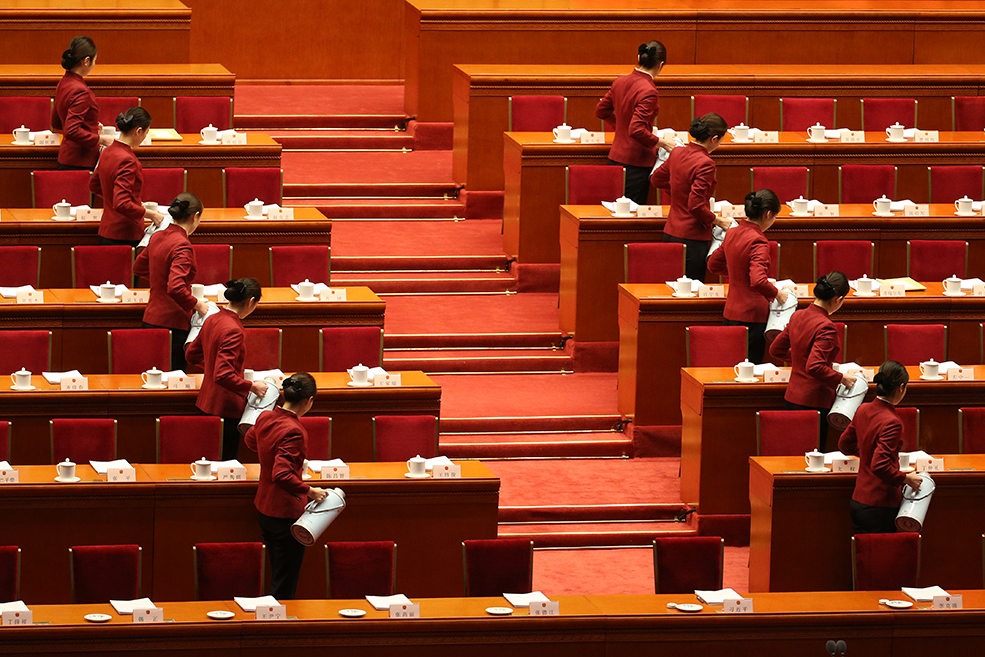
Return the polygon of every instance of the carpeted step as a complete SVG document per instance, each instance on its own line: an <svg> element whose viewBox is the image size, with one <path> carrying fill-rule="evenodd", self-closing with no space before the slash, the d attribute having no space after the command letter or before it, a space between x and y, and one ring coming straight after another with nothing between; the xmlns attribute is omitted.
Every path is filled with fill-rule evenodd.
<svg viewBox="0 0 985 657"><path fill-rule="evenodd" d="M541 349L499 349L495 350L440 350L384 351L384 367L396 370L422 370L428 374L458 372L465 373L488 372L572 372L572 360L563 350Z"/></svg>
<svg viewBox="0 0 985 657"><path fill-rule="evenodd" d="M326 152L293 151L282 153L282 165L284 172L284 193L285 197L332 198L352 197L375 198L454 198L460 188L451 178L451 151L373 152L358 152L338 151Z"/></svg>
<svg viewBox="0 0 985 657"><path fill-rule="evenodd" d="M414 146L414 138L405 130L385 129L368 130L330 130L302 129L286 131L267 131L268 135L283 146L285 151L310 150L345 150L352 151L385 150L395 151L412 150Z"/></svg>
<svg viewBox="0 0 985 657"><path fill-rule="evenodd" d="M342 264L351 260L357 263L347 269L496 269L508 270L508 260L503 249L501 220L476 220L397 222L389 221L368 221L343 223L333 227L333 269L338 258ZM462 263L449 266L446 262L454 258L460 258ZM457 204L459 201L429 201L433 203ZM379 266L392 261L396 266ZM418 264L407 266L416 259ZM412 201L393 201L406 204Z"/></svg>
<svg viewBox="0 0 985 657"><path fill-rule="evenodd" d="M319 209L325 216L334 220L356 219L363 220L390 219L413 219L416 225L422 219L459 219L465 215L465 205L456 199L397 199L375 198L362 199L350 198L292 198L285 196L285 201L294 206L313 206ZM340 222L333 225L333 233L337 232ZM358 223L379 223L374 221L362 221Z"/></svg>
<svg viewBox="0 0 985 657"><path fill-rule="evenodd" d="M654 538L672 536L694 536L698 533L686 524L673 521L654 522L635 522L540 523L499 524L498 533L499 538L516 538L534 541L534 548L559 547L646 545L651 544Z"/></svg>
<svg viewBox="0 0 985 657"><path fill-rule="evenodd" d="M385 349L444 348L530 348L535 347L546 348L559 347L562 336L560 332L502 333L431 334L403 334L393 333L386 330L384 338ZM388 306L393 302L401 300L398 296L387 300Z"/></svg>
<svg viewBox="0 0 985 657"><path fill-rule="evenodd" d="M444 400L442 400L441 429L454 433L520 433L543 432L611 431L619 427L621 418L617 415L584 415L538 416L508 415L480 417L459 417L447 414L444 410ZM443 395L445 384L453 379L462 378L469 375L438 375L442 380ZM560 375L524 374L515 376L562 376ZM478 375L474 378L492 378L499 375Z"/></svg>
<svg viewBox="0 0 985 657"><path fill-rule="evenodd" d="M409 334L423 335L516 334L554 334L559 333L558 298L556 294L527 294L459 296L426 296L410 298L396 298L388 300L385 322L385 335L400 335ZM434 344L419 344L414 346L439 346ZM333 252L335 238L333 233Z"/></svg>
<svg viewBox="0 0 985 657"><path fill-rule="evenodd" d="M289 85L245 84L241 82L235 86L234 125L238 128L273 129L284 128L390 128L403 125L407 119L403 106L403 85Z"/></svg>
<svg viewBox="0 0 985 657"><path fill-rule="evenodd" d="M410 293L423 294L457 292L461 293L498 292L504 293L514 285L515 279L508 272L379 272L365 273L343 272L337 274L333 273L333 281L339 285L356 286L367 286L377 294L396 293Z"/></svg>
<svg viewBox="0 0 985 657"><path fill-rule="evenodd" d="M415 272L486 272L497 271L505 273L508 269L506 255L410 256L376 256L354 257L339 256L333 253L332 262L332 272ZM340 247L335 239L333 243L337 251ZM333 225L333 239L335 230Z"/></svg>
<svg viewBox="0 0 985 657"><path fill-rule="evenodd" d="M406 182L402 181L386 182L334 182L290 183L286 182L289 169L285 167L285 181L283 192L285 199L350 199L354 198L375 200L386 199L429 199L452 200L456 199L460 187L452 182ZM368 173L367 180L379 180L380 176ZM323 180L332 180L327 174ZM285 157L292 153L284 153Z"/></svg>
<svg viewBox="0 0 985 657"><path fill-rule="evenodd" d="M533 507L508 507L500 506L498 519L503 523L525 523L558 522L579 523L588 522L649 521L659 522L672 521L678 517L684 508L683 503L673 504L612 504L545 506Z"/></svg>
<svg viewBox="0 0 985 657"><path fill-rule="evenodd" d="M454 434L443 431L439 438L440 452L452 458L480 459L491 458L529 458L614 457L631 455L633 444L631 437L621 432L609 431L605 432L488 434Z"/></svg>

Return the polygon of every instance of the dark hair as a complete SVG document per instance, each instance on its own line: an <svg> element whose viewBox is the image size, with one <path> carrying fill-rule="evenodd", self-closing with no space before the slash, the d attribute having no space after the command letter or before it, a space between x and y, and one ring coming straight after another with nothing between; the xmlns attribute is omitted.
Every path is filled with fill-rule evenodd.
<svg viewBox="0 0 985 657"><path fill-rule="evenodd" d="M652 40L644 44L641 44L638 48L638 54L639 66L646 69L653 69L659 64L666 62L666 49L662 43L656 40Z"/></svg>
<svg viewBox="0 0 985 657"><path fill-rule="evenodd" d="M235 279L225 282L226 288L224 295L227 301L237 303L252 298L259 302L262 293L260 285L255 278L247 278Z"/></svg>
<svg viewBox="0 0 985 657"><path fill-rule="evenodd" d="M173 199L168 209L168 212L175 222L182 223L192 218L195 214L203 212L204 208L202 203L196 195L187 192L183 192Z"/></svg>
<svg viewBox="0 0 985 657"><path fill-rule="evenodd" d="M909 379L908 373L905 367L897 361L890 360L883 363L880 367L878 372L874 377L873 381L877 384L876 391L876 396L886 396L890 394L902 385L908 383Z"/></svg>
<svg viewBox="0 0 985 657"><path fill-rule="evenodd" d="M68 49L63 52L61 65L66 70L70 70L74 68L87 57L95 58L97 54L97 49L92 39L87 36L77 36L72 39Z"/></svg>
<svg viewBox="0 0 985 657"><path fill-rule="evenodd" d="M775 193L769 189L763 189L747 194L745 198L745 214L747 218L758 220L767 212L779 213L781 206L779 199Z"/></svg>
<svg viewBox="0 0 985 657"><path fill-rule="evenodd" d="M308 372L298 372L285 379L282 385L282 389L286 402L296 403L309 398L315 398L317 391L317 385L314 378Z"/></svg>
<svg viewBox="0 0 985 657"><path fill-rule="evenodd" d="M850 290L847 276L843 273L839 271L833 271L818 278L813 291L814 296L819 299L825 301L838 297L847 295Z"/></svg>
<svg viewBox="0 0 985 657"><path fill-rule="evenodd" d="M694 118L690 124L689 133L696 141L702 142L716 136L723 137L726 133L728 129L728 125L724 119L719 115L715 113L708 113L701 117Z"/></svg>
<svg viewBox="0 0 985 657"><path fill-rule="evenodd" d="M151 124L151 116L143 107L132 107L117 115L115 122L118 129L123 133L127 133L137 128L141 128L147 130Z"/></svg>

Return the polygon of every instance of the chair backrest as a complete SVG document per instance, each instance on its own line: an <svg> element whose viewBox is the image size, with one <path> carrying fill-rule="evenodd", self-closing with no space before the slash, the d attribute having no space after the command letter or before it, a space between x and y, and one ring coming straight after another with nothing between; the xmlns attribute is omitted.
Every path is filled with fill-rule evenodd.
<svg viewBox="0 0 985 657"><path fill-rule="evenodd" d="M895 360L906 366L915 366L932 358L940 362L947 361L947 326L939 324L911 325L890 324L884 326L886 351L884 360Z"/></svg>
<svg viewBox="0 0 985 657"><path fill-rule="evenodd" d="M225 244L193 244L193 249L197 270L193 282L208 285L223 283L233 278L232 273L232 260L233 246Z"/></svg>
<svg viewBox="0 0 985 657"><path fill-rule="evenodd" d="M387 596L395 594L396 560L397 544L391 541L373 541L371 542L334 542L325 544L326 576L326 590L328 599L362 599L367 595Z"/></svg>
<svg viewBox="0 0 985 657"><path fill-rule="evenodd" d="M73 205L92 205L92 195L89 189L90 172L86 171L56 170L40 170L31 172L32 192L32 202L34 208L50 208L55 204L64 200Z"/></svg>
<svg viewBox="0 0 985 657"><path fill-rule="evenodd" d="M494 597L501 596L505 593L528 593L532 591L533 541L526 539L511 539L498 538L481 540L467 540L462 543L463 555L464 595L468 597Z"/></svg>
<svg viewBox="0 0 985 657"><path fill-rule="evenodd" d="M920 569L920 534L899 532L898 533L858 534L852 537L853 588L857 590L899 591L903 586L912 587L918 586Z"/></svg>
<svg viewBox="0 0 985 657"><path fill-rule="evenodd" d="M566 121L566 108L567 102L565 96L510 96L509 101L509 132L549 132Z"/></svg>
<svg viewBox="0 0 985 657"><path fill-rule="evenodd" d="M897 192L897 167L893 165L841 165L839 169L839 203L848 204L870 204L876 199L884 196L895 200Z"/></svg>
<svg viewBox="0 0 985 657"><path fill-rule="evenodd" d="M912 407L897 407L896 410L902 421L903 426L901 451L911 452L920 449L920 412L918 408Z"/></svg>
<svg viewBox="0 0 985 657"><path fill-rule="evenodd" d="M346 370L360 364L370 367L378 367L382 365L383 329L376 327L327 327L319 330L319 354L320 372L337 372Z"/></svg>
<svg viewBox="0 0 985 657"><path fill-rule="evenodd" d="M139 107L142 100L138 97L100 97L96 96L96 101L99 111L99 122L106 126L116 126L116 119L118 115L133 107Z"/></svg>
<svg viewBox="0 0 985 657"><path fill-rule="evenodd" d="M10 449L12 429L12 423L9 421L0 421L0 461L6 461L10 459Z"/></svg>
<svg viewBox="0 0 985 657"><path fill-rule="evenodd" d="M300 419L308 438L306 448L307 457L312 460L331 460L331 417L306 415Z"/></svg>
<svg viewBox="0 0 985 657"><path fill-rule="evenodd" d="M956 240L909 240L907 244L907 275L917 281L928 282L939 282L953 275L965 278L967 273L968 242Z"/></svg>
<svg viewBox="0 0 985 657"><path fill-rule="evenodd" d="M875 276L874 267L874 248L872 242L856 240L831 240L814 242L814 278L832 271L842 271L851 281L867 274Z"/></svg>
<svg viewBox="0 0 985 657"><path fill-rule="evenodd" d="M751 191L756 191L762 189L769 189L776 193L780 200L781 204L800 197L809 198L809 183L810 169L806 167L786 166L782 167L754 167L750 168L751 178Z"/></svg>
<svg viewBox="0 0 985 657"><path fill-rule="evenodd" d="M931 203L951 204L956 200L965 196L978 200L985 198L985 167L977 165L951 165L949 166L928 166L928 197Z"/></svg>
<svg viewBox="0 0 985 657"><path fill-rule="evenodd" d="M273 287L285 287L302 282L307 279L314 283L329 283L330 275L330 247L326 245L294 245L290 246L270 246L270 273Z"/></svg>
<svg viewBox="0 0 985 657"><path fill-rule="evenodd" d="M763 456L798 456L810 451L818 445L819 429L820 425L819 412L814 410L803 410L799 411L757 411L757 435L758 455Z"/></svg>
<svg viewBox="0 0 985 657"><path fill-rule="evenodd" d="M779 98L781 130L787 132L804 132L810 127L819 123L828 128L837 127L837 100L822 98Z"/></svg>
<svg viewBox="0 0 985 657"><path fill-rule="evenodd" d="M723 574L724 540L714 536L696 536L692 537L674 537L658 538L653 541L654 580L656 594L692 594L696 590L718 590L722 588Z"/></svg>
<svg viewBox="0 0 985 657"><path fill-rule="evenodd" d="M115 284L124 284L128 286L132 284L132 268L134 253L133 247L122 245L101 245L97 246L73 246L71 251L72 269L72 288L82 289L95 285L100 285L109 281Z"/></svg>
<svg viewBox="0 0 985 657"><path fill-rule="evenodd" d="M77 464L86 463L91 460L104 461L116 460L117 450L117 420L108 418L82 418L78 419L50 419L51 450L53 463L58 463L69 459Z"/></svg>
<svg viewBox="0 0 985 657"><path fill-rule="evenodd" d="M230 600L236 597L258 597L263 595L264 584L265 546L261 543L244 542L240 543L200 543L193 545L194 580L195 600Z"/></svg>
<svg viewBox="0 0 985 657"><path fill-rule="evenodd" d="M11 545L7 546L0 546L0 602L12 602L20 599L20 577L21 549L16 546Z"/></svg>
<svg viewBox="0 0 985 657"><path fill-rule="evenodd" d="M0 269L0 286L7 287L17 287L29 285L40 288L40 266L41 248L37 246L28 246L11 245L7 246L0 246L0 261L3 265Z"/></svg>
<svg viewBox="0 0 985 657"><path fill-rule="evenodd" d="M283 192L283 169L271 167L228 167L223 170L223 182L225 207L235 208L244 206L255 199L259 199L265 204L282 204Z"/></svg>
<svg viewBox="0 0 985 657"><path fill-rule="evenodd" d="M748 352L747 342L748 328L743 326L692 326L686 328L687 367L731 367L747 358Z"/></svg>
<svg viewBox="0 0 985 657"><path fill-rule="evenodd" d="M211 461L218 461L221 457L221 449L223 425L223 419L215 416L196 415L192 416L161 416L156 421L157 463L191 463L203 457Z"/></svg>
<svg viewBox="0 0 985 657"><path fill-rule="evenodd" d="M980 131L985 129L985 96L972 96L970 97L952 97L952 131Z"/></svg>
<svg viewBox="0 0 985 657"><path fill-rule="evenodd" d="M52 103L52 97L21 97L9 96L0 98L0 134L11 135L12 131L23 126L33 131L39 131L51 129Z"/></svg>
<svg viewBox="0 0 985 657"><path fill-rule="evenodd" d="M870 98L861 100L861 114L863 130L867 132L882 132L891 125L899 123L908 128L916 128L918 119L917 115L918 103L917 99L893 98Z"/></svg>
<svg viewBox="0 0 985 657"><path fill-rule="evenodd" d="M662 242L652 243L633 243L624 245L624 281L631 284L662 283L675 280L683 276L685 268L686 245L678 243Z"/></svg>
<svg viewBox="0 0 985 657"><path fill-rule="evenodd" d="M43 330L0 330L0 375L8 375L24 368L35 374L51 370L51 354L52 332Z"/></svg>
<svg viewBox="0 0 985 657"><path fill-rule="evenodd" d="M282 328L254 328L244 328L246 355L244 367L248 369L263 370L280 369L282 362L282 347L283 341Z"/></svg>
<svg viewBox="0 0 985 657"><path fill-rule="evenodd" d="M614 201L624 195L625 185L625 168L618 166L596 165L571 165L566 168L566 184L565 203L572 205L597 205L604 201Z"/></svg>
<svg viewBox="0 0 985 657"><path fill-rule="evenodd" d="M145 201L152 201L166 205L160 210L165 213L167 205L179 195L187 190L187 171L182 168L143 168L143 184L140 197Z"/></svg>
<svg viewBox="0 0 985 657"><path fill-rule="evenodd" d="M155 329L118 329L107 332L108 346L109 368L111 374L139 374L153 368L169 370L170 366L172 337L170 329L153 328Z"/></svg>
<svg viewBox="0 0 985 657"><path fill-rule="evenodd" d="M233 121L233 99L229 97L175 97L173 101L174 107L174 125L177 132L184 134L193 134L210 125L221 130L232 129Z"/></svg>
<svg viewBox="0 0 985 657"><path fill-rule="evenodd" d="M959 418L959 436L958 449L959 453L985 453L985 407L969 407L967 408L959 408L958 412Z"/></svg>
<svg viewBox="0 0 985 657"><path fill-rule="evenodd" d="M374 461L387 462L405 461L418 455L428 459L437 456L438 442L438 422L436 417L431 415L407 415L405 416L373 416L373 439Z"/></svg>
<svg viewBox="0 0 985 657"><path fill-rule="evenodd" d="M112 600L132 600L140 597L141 583L141 565L142 549L137 545L95 545L69 547L71 588L71 604L105 604Z"/></svg>
<svg viewBox="0 0 985 657"><path fill-rule="evenodd" d="M708 113L717 113L725 120L729 127L741 124L748 124L748 97L739 95L693 95L691 99L691 117L700 117Z"/></svg>

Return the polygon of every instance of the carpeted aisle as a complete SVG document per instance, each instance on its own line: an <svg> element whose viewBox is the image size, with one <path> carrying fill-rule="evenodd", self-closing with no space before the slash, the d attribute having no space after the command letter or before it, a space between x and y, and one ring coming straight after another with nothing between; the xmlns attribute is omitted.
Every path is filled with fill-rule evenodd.
<svg viewBox="0 0 985 657"><path fill-rule="evenodd" d="M273 85L237 84L235 88L234 109L236 117L245 116L262 116L303 115L320 116L343 115L351 116L370 115L404 115L404 89L402 85Z"/></svg>

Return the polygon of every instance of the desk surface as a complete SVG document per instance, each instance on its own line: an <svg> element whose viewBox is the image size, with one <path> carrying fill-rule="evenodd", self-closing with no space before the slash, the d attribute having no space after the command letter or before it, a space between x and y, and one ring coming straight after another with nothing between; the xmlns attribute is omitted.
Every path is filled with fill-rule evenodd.
<svg viewBox="0 0 985 657"><path fill-rule="evenodd" d="M695 16L705 13L714 15L724 12L729 15L758 14L798 14L818 19L832 15L860 14L870 18L884 17L888 20L902 13L916 14L922 17L957 14L970 18L975 13L985 13L985 3L973 0L930 0L923 2L916 0L895 0L890 3L862 0L855 2L843 0L817 0L809 8L797 0L761 0L743 3L741 10L728 0L671 0L655 6L647 0L619 0L611 3L606 0L510 0L506 4L500 0L407 0L407 4L420 11L441 10L500 12L504 13L530 11L541 13L576 11L586 11L604 13L644 12L648 14L688 14Z"/></svg>
<svg viewBox="0 0 985 657"><path fill-rule="evenodd" d="M788 149L793 148L807 152L817 150L823 153L827 150L866 150L874 148L888 149L896 152L909 147L921 150L941 148L949 144L960 144L977 145L985 142L985 133L968 131L939 131L939 142L929 142L915 143L912 139L901 142L891 142L887 140L885 132L865 132L865 142L857 143L844 143L836 139L830 139L825 143L809 141L807 132L778 132L778 143L737 143L728 132L722 140L722 146L711 155L722 155L722 148L734 152L744 148L753 151L761 149ZM553 134L549 132L504 132L507 148L513 145L526 149L563 149L578 150L588 148L608 150L614 134L609 130L605 134L606 144L563 144L555 143Z"/></svg>
<svg viewBox="0 0 985 657"><path fill-rule="evenodd" d="M344 307L349 304L360 304L364 303L381 304L386 303L367 287L357 287L339 288L347 290L346 301L323 302L317 299L310 301L297 301L298 293L289 287L279 288L269 287L263 289L263 296L257 307L280 305L286 305L296 308L306 307L325 308L328 303L332 306ZM119 308L131 308L138 307L142 310L146 304L101 303L97 299L97 295L88 288L76 288L62 289L44 289L44 304L17 304L15 299L0 298L0 306L14 307L24 311L41 306L45 308L60 306L76 307L80 305L105 308L109 312Z"/></svg>
<svg viewBox="0 0 985 657"><path fill-rule="evenodd" d="M276 220L247 218L244 208L205 208L202 221L197 232L206 230L211 223L240 223L251 226L270 228L272 232L282 226L289 227L293 222L310 221L322 221L331 222L318 208L309 206L291 206L285 205L281 207L294 209L294 220ZM42 224L64 227L78 225L98 227L99 221L55 221L52 217L52 212L47 208L2 208L0 212L1 219L0 230L6 230L7 226L19 223ZM166 206L162 205L159 209L166 213ZM149 225L151 221L145 220L145 225Z"/></svg>
<svg viewBox="0 0 985 657"><path fill-rule="evenodd" d="M892 227L904 224L916 224L925 223L929 219L944 222L963 222L982 228L982 212L958 217L953 204L947 203L929 204L929 216L915 217L906 217L902 211L893 212L891 216L876 216L871 204L838 204L839 216L832 217L795 216L791 208L784 203L781 207L777 221L767 232L767 237L772 237L772 231L787 227L821 227L827 224L842 221L863 222L879 227ZM638 222L643 223L664 222L670 209L670 205L661 205L663 217L654 217L639 218L634 215L629 217L616 217L602 205L562 205L561 212L579 220L599 220L593 227L599 228L607 226L617 227ZM743 199L734 199L736 205L740 205ZM726 201L731 199L721 198L716 200Z"/></svg>
<svg viewBox="0 0 985 657"><path fill-rule="evenodd" d="M99 63L86 79L86 84L95 90L102 86L124 84L138 84L144 86L156 86L175 82L183 78L194 78L198 80L214 79L231 85L235 79L235 74L219 63L153 64L107 64ZM58 81L64 76L65 70L58 64L7 64L0 64L0 88L16 81L27 80L40 84L50 83L52 97ZM129 7L138 3L126 1L122 3ZM71 5L76 11L81 3L74 2ZM106 4L119 4L111 0L106 0ZM7 8L0 8L1 13ZM147 0L149 4L155 0Z"/></svg>
<svg viewBox="0 0 985 657"><path fill-rule="evenodd" d="M200 144L201 139L200 134L181 134L181 141L158 140L153 141L151 145L138 147L133 150L142 162L145 156L162 155L190 155L194 153L208 154L228 152L232 149L259 148L276 150L279 154L282 146L267 134L263 132L250 131L241 133L247 135L247 145ZM50 146L18 145L6 140L0 140L0 157L10 157L17 153L24 153L28 155L39 153L57 152L58 146L54 145Z"/></svg>
<svg viewBox="0 0 985 657"><path fill-rule="evenodd" d="M128 12L153 10L158 11L168 10L184 13L189 13L190 9L178 0L78 0L74 1L40 0L6 0L4 6L0 9L0 13L14 13L19 14L29 11L34 11L46 13L80 13L101 10L124 10Z"/></svg>

